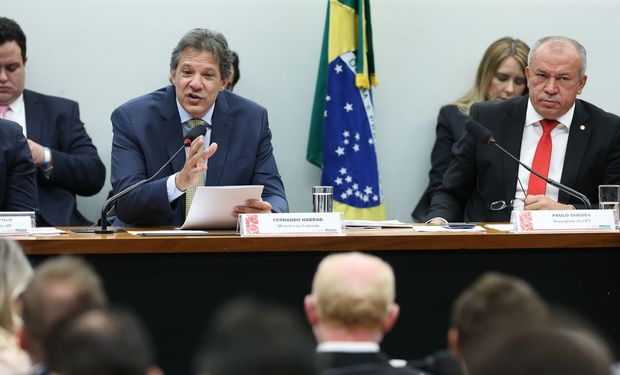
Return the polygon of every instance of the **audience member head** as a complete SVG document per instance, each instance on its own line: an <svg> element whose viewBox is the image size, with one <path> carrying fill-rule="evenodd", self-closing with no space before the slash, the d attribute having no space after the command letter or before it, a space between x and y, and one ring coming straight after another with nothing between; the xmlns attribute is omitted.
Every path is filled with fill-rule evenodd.
<svg viewBox="0 0 620 375"><path fill-rule="evenodd" d="M233 53L228 47L227 39L220 33L206 29L193 29L184 35L172 52L170 64L170 81L174 85L177 99L186 112L197 119L205 115L214 104L219 92L225 89L228 82L231 78L232 73Z"/></svg>
<svg viewBox="0 0 620 375"><path fill-rule="evenodd" d="M21 308L21 304L20 297L25 290L32 278L33 271L31 266L18 244L12 240L0 239L0 328L12 334L16 334L16 329L20 322Z"/></svg>
<svg viewBox="0 0 620 375"><path fill-rule="evenodd" d="M196 358L196 374L213 375L316 375L318 371L313 342L300 317L285 308L261 302L239 298L223 306L215 314L207 328L207 333Z"/></svg>
<svg viewBox="0 0 620 375"><path fill-rule="evenodd" d="M226 88L231 91L235 90L234 89L235 84L236 85L240 78L239 61L239 57L237 53L233 51L232 50L233 59L232 64L232 68L231 77L228 81Z"/></svg>
<svg viewBox="0 0 620 375"><path fill-rule="evenodd" d="M503 337L498 337L487 344L476 359L471 361L470 370L471 375L548 375L552 374L571 375L607 375L611 374L612 357L609 349L603 341L591 332L582 329L578 330L553 327L549 327L517 332Z"/></svg>
<svg viewBox="0 0 620 375"><path fill-rule="evenodd" d="M19 97L23 93L25 82L25 64L27 60L26 53L26 37L20 26L14 20L4 17L0 17L0 83L4 88L0 93L0 104L9 104Z"/></svg>
<svg viewBox="0 0 620 375"><path fill-rule="evenodd" d="M151 344L141 323L129 312L117 309L96 308L80 312L65 318L55 326L46 342L49 368L54 374L63 375L149 375L161 374L160 370L153 366L153 357Z"/></svg>
<svg viewBox="0 0 620 375"><path fill-rule="evenodd" d="M23 297L23 310L26 341L26 347L34 363L45 362L44 344L54 324L69 315L88 308L104 306L106 302L106 298L100 278L88 264L79 258L71 256L62 256L48 259L35 269L34 276Z"/></svg>
<svg viewBox="0 0 620 375"><path fill-rule="evenodd" d="M586 69L587 65L587 56L585 48L575 40L561 36L548 36L537 41L528 57L528 66L525 73L528 78L528 85L530 92L530 100L535 110L546 119L556 119L568 112L575 102L577 95L581 93L587 81Z"/></svg>
<svg viewBox="0 0 620 375"><path fill-rule="evenodd" d="M466 94L455 102L461 112L468 114L471 106L475 103L488 100L503 100L522 95L527 93L527 85L525 71L527 63L529 48L522 40L505 37L494 41L487 49L482 58L477 71L474 87Z"/></svg>
<svg viewBox="0 0 620 375"><path fill-rule="evenodd" d="M311 294L305 297L304 305L307 318L319 342L330 341L372 341L379 342L395 323L399 313L399 308L395 302L395 279L393 271L389 264L375 256L356 252L328 255L320 263L314 277Z"/></svg>
<svg viewBox="0 0 620 375"><path fill-rule="evenodd" d="M474 349L476 345L493 335L500 335L507 334L514 330L529 328L542 324L549 318L549 310L547 305L527 283L519 278L494 272L487 272L481 276L471 285L462 292L453 304L451 328L448 333L448 342L453 355L466 363L469 355Z"/></svg>

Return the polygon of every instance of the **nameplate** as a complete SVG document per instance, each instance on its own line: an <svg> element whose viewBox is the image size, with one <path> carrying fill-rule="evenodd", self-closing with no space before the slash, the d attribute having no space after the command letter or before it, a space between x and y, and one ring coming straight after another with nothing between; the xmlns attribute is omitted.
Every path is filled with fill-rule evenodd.
<svg viewBox="0 0 620 375"><path fill-rule="evenodd" d="M34 212L0 212L0 235L4 236L23 235L27 235L33 231L35 226L34 222L35 218Z"/></svg>
<svg viewBox="0 0 620 375"><path fill-rule="evenodd" d="M511 222L514 226L516 232L539 231L595 231L599 230L606 231L615 230L614 210L604 210L594 209L592 210L555 210L513 211L511 217Z"/></svg>
<svg viewBox="0 0 620 375"><path fill-rule="evenodd" d="M272 214L243 214L239 215L239 229L241 235L284 234L300 234L309 233L338 234L342 233L340 213L274 213Z"/></svg>

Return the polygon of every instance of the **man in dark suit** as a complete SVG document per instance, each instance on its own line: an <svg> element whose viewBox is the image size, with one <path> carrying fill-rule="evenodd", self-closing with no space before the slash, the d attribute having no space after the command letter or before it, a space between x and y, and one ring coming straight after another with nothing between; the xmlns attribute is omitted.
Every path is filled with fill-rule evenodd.
<svg viewBox="0 0 620 375"><path fill-rule="evenodd" d="M0 66L4 67L0 76L0 106L7 108L5 117L20 124L28 139L28 143L36 169L39 203L38 225L48 226L90 225L91 223L77 211L76 195L90 196L99 192L105 181L105 168L80 119L78 104L73 101L25 90L26 38L19 25L11 19L0 17Z"/></svg>
<svg viewBox="0 0 620 375"><path fill-rule="evenodd" d="M35 177L35 169L26 140L19 125L11 121L0 119L0 211L37 211L37 195Z"/></svg>
<svg viewBox="0 0 620 375"><path fill-rule="evenodd" d="M375 256L354 252L329 255L321 261L315 274L311 293L305 297L304 306L307 319L311 326L318 344L317 351L325 366L325 374L409 375L420 374L417 370L407 367L394 367L385 353L380 350L379 344L385 334L391 330L399 314L399 307L395 302L395 280L392 268L386 262Z"/></svg>
<svg viewBox="0 0 620 375"><path fill-rule="evenodd" d="M577 41L564 37L555 36L539 39L530 52L526 76L528 80L529 95L501 102L485 102L474 105L470 113L472 118L490 130L498 143L539 173L548 170L548 176L586 195L591 202L598 202L597 191L599 184L620 184L620 118L576 97L580 94L587 81L585 49ZM553 209L573 209L582 203L536 177L531 178L529 173L493 146L482 143L467 131L453 151L454 158L434 199L426 218L437 224L439 217L448 221L508 221L513 206L521 206L528 210ZM545 159L542 155L550 149Z"/></svg>
<svg viewBox="0 0 620 375"><path fill-rule="evenodd" d="M179 225L183 223L186 209L186 191L190 191L206 177L206 185L264 185L262 200L250 200L243 206L237 206L232 214L259 212L287 212L288 208L283 185L275 163L266 109L225 89L227 83L231 76L232 55L224 35L205 29L194 29L186 34L173 50L170 65L170 79L172 85L127 102L113 112L112 183L116 193L143 179L153 176L182 145L184 136L196 121L207 125L206 137L200 136L193 142L186 155L178 155L163 171L162 176L119 199L116 209L117 216L126 224L147 226L156 225Z"/></svg>

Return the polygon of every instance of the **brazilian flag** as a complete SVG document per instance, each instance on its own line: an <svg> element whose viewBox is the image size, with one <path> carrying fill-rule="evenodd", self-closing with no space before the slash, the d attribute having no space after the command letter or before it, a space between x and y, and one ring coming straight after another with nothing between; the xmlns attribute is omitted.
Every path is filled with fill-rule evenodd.
<svg viewBox="0 0 620 375"><path fill-rule="evenodd" d="M385 211L379 176L375 147L374 112L371 85L376 86L377 82L374 72L374 64L369 0L329 0L310 128L307 152L307 160L322 169L322 185L334 186L334 211L344 212L344 219L385 220Z"/></svg>

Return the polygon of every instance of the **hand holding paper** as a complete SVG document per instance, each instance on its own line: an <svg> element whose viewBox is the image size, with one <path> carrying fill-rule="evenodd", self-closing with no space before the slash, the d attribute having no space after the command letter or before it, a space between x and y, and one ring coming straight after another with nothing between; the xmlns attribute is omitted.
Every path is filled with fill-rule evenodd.
<svg viewBox="0 0 620 375"><path fill-rule="evenodd" d="M272 207L270 203L261 199L249 199L245 201L245 205L241 205L235 206L233 212L233 216L237 217L239 214L260 213L271 213Z"/></svg>

